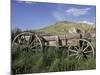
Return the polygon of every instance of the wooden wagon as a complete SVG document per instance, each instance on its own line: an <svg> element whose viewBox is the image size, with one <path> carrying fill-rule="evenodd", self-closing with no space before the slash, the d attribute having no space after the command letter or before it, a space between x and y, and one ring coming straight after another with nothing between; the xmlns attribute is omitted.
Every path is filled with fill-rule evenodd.
<svg viewBox="0 0 100 75"><path fill-rule="evenodd" d="M88 34L76 34L78 33L73 34L57 35L55 36L51 35L53 36L49 35L51 36L47 35L40 35L36 33L27 32L23 32L23 33L18 34L14 39L12 43L12 45L17 45L27 48L31 49L35 51L39 49L41 50L48 46L54 46L58 48L61 47L66 47L67 52L68 50L68 54L70 57L74 57L76 59L86 58L86 59L92 56L93 58L94 56L94 49L91 43L91 36Z"/></svg>

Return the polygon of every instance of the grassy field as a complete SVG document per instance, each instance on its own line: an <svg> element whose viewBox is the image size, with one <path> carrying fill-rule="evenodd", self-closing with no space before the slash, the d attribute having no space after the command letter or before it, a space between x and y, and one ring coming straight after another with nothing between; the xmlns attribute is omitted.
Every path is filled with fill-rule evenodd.
<svg viewBox="0 0 100 75"><path fill-rule="evenodd" d="M31 50L16 46L17 47L13 46L15 47L12 47L12 74L18 74L33 73L49 72L67 71L79 70L83 70L94 69L96 68L96 59L94 58L88 58L90 59L83 61L85 60L79 60L79 61L72 59L69 58L67 54L68 54L67 51L68 51L66 47L63 47L58 49L55 47L50 47L46 48L43 50L42 50L35 52Z"/></svg>

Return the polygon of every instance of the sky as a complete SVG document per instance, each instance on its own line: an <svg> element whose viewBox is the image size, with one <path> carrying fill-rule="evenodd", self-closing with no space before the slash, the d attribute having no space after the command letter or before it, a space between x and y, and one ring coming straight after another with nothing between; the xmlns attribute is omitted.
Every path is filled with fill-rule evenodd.
<svg viewBox="0 0 100 75"><path fill-rule="evenodd" d="M56 22L65 21L77 22L82 23L86 23L94 25L96 24L96 7L94 6L86 5L82 5L68 4L64 4L50 3L36 2L32 2L25 0L26 1L22 0L12 0L11 13L11 24L12 28L19 28L23 30L32 29L38 29L46 27L56 23Z"/></svg>

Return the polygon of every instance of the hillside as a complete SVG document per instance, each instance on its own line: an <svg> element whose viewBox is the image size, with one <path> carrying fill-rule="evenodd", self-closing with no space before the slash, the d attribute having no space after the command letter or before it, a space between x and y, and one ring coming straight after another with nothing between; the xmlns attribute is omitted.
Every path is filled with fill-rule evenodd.
<svg viewBox="0 0 100 75"><path fill-rule="evenodd" d="M61 35L66 33L70 33L68 32L74 29L78 29L77 28L87 32L95 32L95 26L94 25L90 25L85 23L77 23L65 21L60 21L62 22L58 22L53 25L51 25L47 27L37 30L37 32L44 33L44 34L57 35Z"/></svg>

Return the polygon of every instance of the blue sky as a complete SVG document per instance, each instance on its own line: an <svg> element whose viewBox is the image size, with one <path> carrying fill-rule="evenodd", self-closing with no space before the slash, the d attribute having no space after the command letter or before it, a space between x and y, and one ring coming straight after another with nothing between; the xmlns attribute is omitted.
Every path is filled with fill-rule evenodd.
<svg viewBox="0 0 100 75"><path fill-rule="evenodd" d="M30 2L26 0L27 1L16 0L12 0L12 9L11 20L12 28L19 28L23 30L30 29L38 29L43 28L56 23L56 22L63 21L69 21L80 22L84 23L95 24L96 13L95 9L96 11L96 7L95 6L81 5L65 4L49 3L34 2Z"/></svg>

